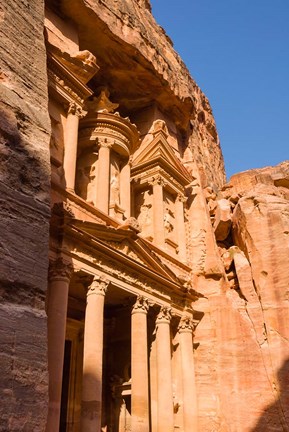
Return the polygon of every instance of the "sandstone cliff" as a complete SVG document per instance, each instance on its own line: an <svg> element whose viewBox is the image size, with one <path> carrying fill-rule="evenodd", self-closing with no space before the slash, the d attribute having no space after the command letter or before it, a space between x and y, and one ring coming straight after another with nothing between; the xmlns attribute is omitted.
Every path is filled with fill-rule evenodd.
<svg viewBox="0 0 289 432"><path fill-rule="evenodd" d="M0 150L1 157L0 192L1 233L0 250L0 282L1 302L0 306L1 378L0 431L42 431L46 418L47 390L46 337L46 319L44 308L48 260L49 192L50 175L49 158L49 140L50 128L47 106L46 56L43 35L43 3L38 1L15 1L2 3L0 7L0 45L1 49L0 64Z"/></svg>
<svg viewBox="0 0 289 432"><path fill-rule="evenodd" d="M149 2L132 0L97 2L93 0L63 0L61 3L63 12L77 24L79 31L79 39L80 49L87 49L95 55L101 68L94 81L95 85L108 83L112 95L128 114L131 109L142 109L147 106L155 103L174 120L185 146L189 145L193 153L194 160L201 172L201 180L204 185L211 184L222 186L225 180L223 159L215 123L209 101L189 75L187 68L173 48L171 40L167 37L164 31L155 21L150 11Z"/></svg>
<svg viewBox="0 0 289 432"><path fill-rule="evenodd" d="M288 185L289 163L285 162L277 166L236 174L217 196L214 217L215 232L226 271L226 282L218 292L215 284L213 289L208 288L213 284L206 283L205 291L207 299L200 300L199 305L206 314L196 332L196 340L200 345L195 352L197 360L197 378L199 382L199 407L201 418L201 431L282 431L289 430L288 419L288 366L289 354L287 321L289 276L288 269L289 244L288 239L289 215L289 192ZM227 224L229 219L230 228L226 235L220 238L220 223ZM218 207L223 209L222 215L218 217ZM223 210L228 207L232 210L231 215Z"/></svg>
<svg viewBox="0 0 289 432"><path fill-rule="evenodd" d="M289 163L284 163L276 167L250 171L234 176L224 188L224 167L214 120L208 100L194 82L162 28L158 26L152 17L148 0L99 1L93 0L47 1L47 7L62 14L63 21L71 19L78 31L79 41L66 46L61 38L52 42L46 34L46 41L56 52L72 58L78 49L89 50L96 56L100 70L88 85L95 91L101 86L109 86L113 100L120 104L122 116L136 113L151 106L171 119L175 134L183 148L182 160L196 179L190 186L191 211L187 216L193 223L190 234L192 280L195 288L202 296L195 305L196 316L200 321L195 333L195 352L200 432L255 432L288 430L288 361L289 357L287 320L288 308ZM46 54L43 37L44 25L44 5L40 2L15 0L0 8L1 82L1 115L0 120L1 172L0 176L1 200L1 317L0 328L2 376L1 387L0 431L44 431L47 405L46 322L44 310L48 257L49 185L50 178L49 157L50 127L47 106ZM188 157L186 148L192 150Z"/></svg>

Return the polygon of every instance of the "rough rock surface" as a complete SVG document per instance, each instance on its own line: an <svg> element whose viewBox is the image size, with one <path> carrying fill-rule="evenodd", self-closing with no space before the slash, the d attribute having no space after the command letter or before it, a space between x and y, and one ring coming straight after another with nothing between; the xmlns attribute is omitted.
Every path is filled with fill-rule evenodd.
<svg viewBox="0 0 289 432"><path fill-rule="evenodd" d="M91 51L103 66L91 84L94 89L101 83L111 86L112 99L121 103L123 116L132 109L142 109L153 104L167 112L176 125L184 150L188 144L193 153L192 170L195 180L192 186L190 219L193 227L190 233L193 287L203 295L194 306L200 321L195 333L195 352L199 423L199 432L278 432L289 430L289 412L288 363L289 359L288 332L289 272L288 268L289 238L289 163L235 175L223 189L224 169L217 133L209 102L191 78L168 38L152 17L149 0L61 0L62 12L71 18L79 28L80 49ZM43 36L43 3L35 0L14 0L0 7L1 82L0 151L1 156L0 185L1 207L0 336L1 348L0 361L2 368L1 383L0 431L44 431L47 403L46 322L44 310L48 257L49 182L49 139L50 129L47 107L46 57ZM49 6L59 9L61 2L49 0ZM58 50L73 50L71 46L65 48L60 40Z"/></svg>
<svg viewBox="0 0 289 432"><path fill-rule="evenodd" d="M50 179L49 156L49 138L50 130L47 103L46 57L43 36L43 3L38 1L15 1L2 3L0 7L0 46L1 50L0 63L0 165L0 211L1 215L0 266L1 321L0 328L1 358L0 431L43 431L45 422L47 399L46 324L46 316L44 310L44 301L46 286L48 258L49 188Z"/></svg>
<svg viewBox="0 0 289 432"><path fill-rule="evenodd" d="M189 75L187 68L173 48L172 42L161 27L156 23L150 11L150 6L148 1L129 0L98 2L94 0L62 0L62 11L78 24L80 49L87 49L92 52L103 66L94 79L102 83L108 82L112 94L121 105L127 105L128 111L132 103L136 109L136 102L142 108L155 102L172 116L184 137L184 145L188 144L192 150L195 161L201 171L201 180L203 185L214 184L221 187L225 180L223 159L220 148L219 140L209 101ZM115 82L122 82L123 93L113 87ZM116 41L117 51L111 46L111 38Z"/></svg>
<svg viewBox="0 0 289 432"><path fill-rule="evenodd" d="M289 194L288 183L289 163L285 162L277 166L245 172L234 176L218 195L217 201L225 198L230 201L233 209L232 220L232 231L225 240L219 244L226 272L227 282L217 284L210 281L204 283L204 293L207 299L201 299L196 306L196 310L202 310L205 314L196 331L195 343L200 344L195 351L199 401L200 426L202 431L238 431L246 432L289 431L288 386L289 355L288 330L288 297L289 275L288 267L289 245L288 237L289 227ZM223 220L228 219L225 214Z"/></svg>

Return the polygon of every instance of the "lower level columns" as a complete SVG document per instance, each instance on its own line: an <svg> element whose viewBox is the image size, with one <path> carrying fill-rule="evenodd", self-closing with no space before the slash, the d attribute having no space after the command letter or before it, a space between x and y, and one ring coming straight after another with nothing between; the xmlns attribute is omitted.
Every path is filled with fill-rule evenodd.
<svg viewBox="0 0 289 432"><path fill-rule="evenodd" d="M68 297L70 277L72 273L72 266L64 262L62 258L60 258L50 264L49 271L48 291L47 295L48 335L48 361L49 383L49 398L48 415L46 428L46 432L54 432L59 430L61 402L62 382L64 354L66 327Z"/></svg>
<svg viewBox="0 0 289 432"><path fill-rule="evenodd" d="M131 371L132 375L131 394L131 430L135 432L149 432L149 391L148 368L148 354L147 331L147 324L148 300L142 296L138 296L137 300L132 310L131 329Z"/></svg>
<svg viewBox="0 0 289 432"><path fill-rule="evenodd" d="M87 290L87 300L85 317L84 338L83 371L82 394L81 432L101 432L101 416L102 394L102 379L103 357L103 324L104 302L108 282L97 275Z"/></svg>
<svg viewBox="0 0 289 432"><path fill-rule="evenodd" d="M180 347L181 361L182 377L183 399L184 432L198 432L197 417L197 403L196 392L195 377L193 351L193 323L191 317L186 315L181 318L178 329L179 333Z"/></svg>
<svg viewBox="0 0 289 432"><path fill-rule="evenodd" d="M157 399L158 404L157 412L158 410L157 432L174 432L174 417L173 402L172 379L171 354L171 336L170 331L171 309L168 307L162 307L156 321L156 338L157 360L157 392L158 394Z"/></svg>

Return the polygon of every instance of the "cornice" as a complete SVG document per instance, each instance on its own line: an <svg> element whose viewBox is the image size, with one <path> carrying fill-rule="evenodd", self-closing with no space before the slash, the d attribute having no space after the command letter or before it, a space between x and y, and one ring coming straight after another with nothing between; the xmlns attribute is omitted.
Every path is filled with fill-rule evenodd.
<svg viewBox="0 0 289 432"><path fill-rule="evenodd" d="M83 106L85 101L88 97L92 96L93 92L85 85L72 73L52 54L48 53L47 57L48 79L48 84L50 91L52 91L55 97L68 106L71 102L75 102L81 109Z"/></svg>

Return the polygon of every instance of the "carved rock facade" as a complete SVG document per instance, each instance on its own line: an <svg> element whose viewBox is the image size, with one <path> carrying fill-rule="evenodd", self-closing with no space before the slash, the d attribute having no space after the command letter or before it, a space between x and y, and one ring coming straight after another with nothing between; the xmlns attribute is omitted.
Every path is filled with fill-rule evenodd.
<svg viewBox="0 0 289 432"><path fill-rule="evenodd" d="M239 174L224 186L224 167L214 120L208 101L191 78L165 33L153 20L149 1L46 0L44 16L42 4L32 1L28 4L14 0L3 12L1 71L1 188L3 223L1 242L1 320L0 329L2 376L0 430L62 432L106 431L173 432L283 431L288 429L288 335L287 327L289 274L287 270L289 221L288 164Z"/></svg>

